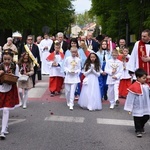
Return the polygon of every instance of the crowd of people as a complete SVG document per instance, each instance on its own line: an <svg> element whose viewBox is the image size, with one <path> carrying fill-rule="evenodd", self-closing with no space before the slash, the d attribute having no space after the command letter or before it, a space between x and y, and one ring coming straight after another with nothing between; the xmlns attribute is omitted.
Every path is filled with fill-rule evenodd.
<svg viewBox="0 0 150 150"><path fill-rule="evenodd" d="M66 38L62 32L57 33L56 37L51 37L46 33L42 39L42 36L38 36L35 42L32 35L28 35L25 44L20 42L21 35L7 38L7 43L2 48L0 56L1 60L0 67L0 110L3 110L1 137L1 139L5 139L5 135L8 134L8 128L9 110L19 106L21 106L25 109L27 108L28 90L36 86L36 74L38 74L38 79L41 80L43 75L49 75L49 85L50 97L61 94L63 86L64 88L67 105L71 111L74 109L74 99L77 98L79 106L90 111L98 110L102 110L102 100L109 100L110 104L110 109L113 109L119 105L119 98L126 98L125 106L124 109L132 113L134 120L137 137L142 137L142 133L144 133L144 124L148 121L150 113L150 98L149 94L150 72L150 30L146 29L141 34L141 40L136 42L130 56L129 50L124 39L120 39L118 47L115 43L113 43L111 37L105 36L100 39L92 37L92 33L88 33L87 36L82 36L78 38L72 38L70 39ZM2 76L5 74L11 74L19 77L17 84L9 84L2 81Z"/></svg>

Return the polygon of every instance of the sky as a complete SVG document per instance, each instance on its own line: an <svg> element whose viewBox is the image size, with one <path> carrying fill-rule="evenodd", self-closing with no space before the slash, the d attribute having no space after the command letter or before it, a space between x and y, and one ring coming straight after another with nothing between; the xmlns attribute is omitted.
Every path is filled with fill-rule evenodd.
<svg viewBox="0 0 150 150"><path fill-rule="evenodd" d="M83 13L87 10L90 10L91 6L91 1L89 0L75 0L71 3L73 3L74 7L76 13Z"/></svg>

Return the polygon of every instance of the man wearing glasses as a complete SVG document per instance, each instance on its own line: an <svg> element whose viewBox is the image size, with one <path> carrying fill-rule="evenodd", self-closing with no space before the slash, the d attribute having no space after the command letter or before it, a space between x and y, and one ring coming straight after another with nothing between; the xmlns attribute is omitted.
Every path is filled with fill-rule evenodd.
<svg viewBox="0 0 150 150"><path fill-rule="evenodd" d="M34 45L33 38L33 36L32 35L28 35L27 38L26 43L28 47L37 61L39 65L41 61L40 60L39 48L38 47L35 43ZM34 67L34 74L32 76L33 83L33 87L35 87L35 78L38 68L36 64ZM25 48L24 50L23 48L23 52L26 52Z"/></svg>

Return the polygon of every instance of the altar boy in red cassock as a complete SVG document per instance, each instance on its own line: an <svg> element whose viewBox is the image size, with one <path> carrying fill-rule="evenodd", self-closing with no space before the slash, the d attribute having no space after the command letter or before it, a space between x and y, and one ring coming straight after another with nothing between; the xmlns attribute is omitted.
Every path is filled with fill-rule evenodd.
<svg viewBox="0 0 150 150"><path fill-rule="evenodd" d="M126 97L128 93L127 89L128 89L131 84L131 77L128 70L127 71L126 67L130 58L130 55L127 53L129 53L129 49L125 47L122 52L124 54L119 55L118 58L119 60L123 62L123 71L122 73L120 82L119 87L119 97L123 98L127 98Z"/></svg>
<svg viewBox="0 0 150 150"><path fill-rule="evenodd" d="M53 96L57 93L56 92L59 94L60 94L60 90L61 91L64 79L64 73L62 67L62 62L64 58L64 56L63 52L60 52L60 43L56 42L58 43L55 43L54 47L55 51L50 54L47 58L49 69L49 89L51 93L51 96Z"/></svg>

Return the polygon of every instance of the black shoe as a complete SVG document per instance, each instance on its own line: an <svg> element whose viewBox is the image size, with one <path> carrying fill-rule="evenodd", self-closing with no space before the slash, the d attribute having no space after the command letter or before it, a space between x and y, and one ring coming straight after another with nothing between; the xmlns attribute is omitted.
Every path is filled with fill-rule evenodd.
<svg viewBox="0 0 150 150"><path fill-rule="evenodd" d="M137 132L136 135L138 138L142 138L142 133L141 132Z"/></svg>
<svg viewBox="0 0 150 150"><path fill-rule="evenodd" d="M5 140L6 136L5 137L4 133L1 133L0 135L0 139L3 140Z"/></svg>
<svg viewBox="0 0 150 150"><path fill-rule="evenodd" d="M50 96L51 94L51 97L54 97L55 93L56 92L51 92Z"/></svg>
<svg viewBox="0 0 150 150"><path fill-rule="evenodd" d="M116 106L118 106L120 102L119 101L118 99L116 102Z"/></svg>
<svg viewBox="0 0 150 150"><path fill-rule="evenodd" d="M104 95L104 100L108 100L108 99L107 95Z"/></svg>

